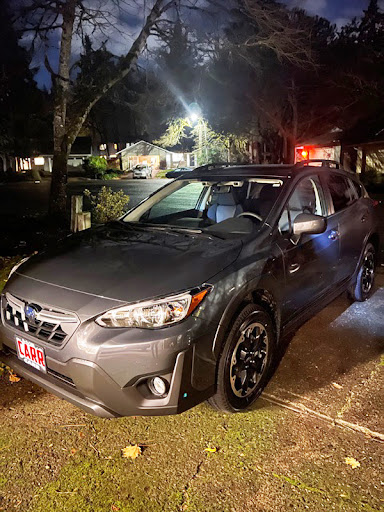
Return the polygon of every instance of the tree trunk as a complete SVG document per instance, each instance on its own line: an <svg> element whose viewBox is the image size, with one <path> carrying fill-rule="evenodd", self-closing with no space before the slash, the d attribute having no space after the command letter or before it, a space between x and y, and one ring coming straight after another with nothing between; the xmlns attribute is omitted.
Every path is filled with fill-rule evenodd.
<svg viewBox="0 0 384 512"><path fill-rule="evenodd" d="M67 197L66 193L67 175L67 171L68 153L64 151L60 152L54 153L53 160L53 168L50 192L50 201L49 208L50 214L56 217L65 218Z"/></svg>
<svg viewBox="0 0 384 512"><path fill-rule="evenodd" d="M54 141L54 156L49 210L50 214L60 218L65 218L66 205L67 163L71 147L82 127L92 108L105 93L128 74L137 60L146 43L153 25L162 14L173 5L173 1L156 0L141 31L128 52L121 60L118 72L99 88L94 91L87 100L78 104L75 96L68 106L70 87L70 69L71 47L76 11L78 0L67 0L62 5L62 31L60 45L59 66L57 75L51 73L54 85L54 119L53 123Z"/></svg>
<svg viewBox="0 0 384 512"><path fill-rule="evenodd" d="M66 210L66 193L67 171L67 164L71 146L68 142L67 135L67 108L68 96L70 85L70 64L72 40L76 9L77 0L67 0L62 9L62 30L60 48L58 74L53 76L54 96L54 108L53 131L54 148L52 176L49 209L49 213L54 216L64 218Z"/></svg>
<svg viewBox="0 0 384 512"><path fill-rule="evenodd" d="M283 145L283 163L285 164L289 163L288 148L288 138L285 133L282 133Z"/></svg>
<svg viewBox="0 0 384 512"><path fill-rule="evenodd" d="M287 159L286 163L294 163L295 157L295 148L297 140L298 128L298 103L297 99L296 88L294 78L291 81L291 89L288 98L292 111L292 127L291 132L288 138L287 145Z"/></svg>

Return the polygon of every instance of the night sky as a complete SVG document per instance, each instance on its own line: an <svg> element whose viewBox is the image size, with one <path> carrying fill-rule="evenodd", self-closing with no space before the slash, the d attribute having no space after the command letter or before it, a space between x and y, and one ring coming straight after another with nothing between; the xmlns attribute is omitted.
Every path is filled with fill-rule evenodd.
<svg viewBox="0 0 384 512"><path fill-rule="evenodd" d="M311 14L315 14L326 18L337 24L338 28L349 22L353 17L362 15L363 10L368 6L369 0L280 0L285 2L291 6L297 6L305 9ZM51 83L49 74L43 64L43 52L37 52L33 61L33 65L38 68L35 78L39 86L50 88ZM117 34L111 34L108 44L108 48L114 53L118 55L126 51L128 41ZM57 42L53 39L53 43L48 50L48 54L52 62L55 62L57 58ZM134 23L132 27L132 20L137 21L139 18L131 11L129 20L125 19L123 31L125 30L128 21L129 21L130 29L134 28ZM80 45L77 49L74 41L74 51L77 55L80 51ZM380 5L384 10L384 0L379 0ZM200 26L198 15L194 21Z"/></svg>
<svg viewBox="0 0 384 512"><path fill-rule="evenodd" d="M356 16L360 16L363 10L367 7L369 0L287 0L287 3L293 5L297 5L306 9L312 14L316 14L329 19L339 26L342 26L352 18ZM384 8L384 0L379 0L379 4Z"/></svg>

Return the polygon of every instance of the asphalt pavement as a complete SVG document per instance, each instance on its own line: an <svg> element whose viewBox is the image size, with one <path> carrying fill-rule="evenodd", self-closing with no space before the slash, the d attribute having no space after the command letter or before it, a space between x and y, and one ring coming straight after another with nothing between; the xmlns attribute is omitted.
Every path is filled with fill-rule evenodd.
<svg viewBox="0 0 384 512"><path fill-rule="evenodd" d="M47 211L48 205L50 186L50 180L46 179L39 183L29 182L23 182L7 183L0 184L0 216L14 215L18 217L43 214ZM140 180L128 179L104 181L74 178L70 178L68 182L67 189L68 196L77 195L81 195L85 189L88 189L94 194L104 186L110 187L113 191L122 190L130 197L129 208L135 206L143 199L170 181L167 179L156 179Z"/></svg>

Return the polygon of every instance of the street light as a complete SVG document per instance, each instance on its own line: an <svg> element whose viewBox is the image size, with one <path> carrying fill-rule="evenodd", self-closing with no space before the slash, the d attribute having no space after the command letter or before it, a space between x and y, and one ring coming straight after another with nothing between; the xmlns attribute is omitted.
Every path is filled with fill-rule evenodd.
<svg viewBox="0 0 384 512"><path fill-rule="evenodd" d="M199 115L195 112L192 112L190 116L190 119L192 123L196 123L199 119Z"/></svg>

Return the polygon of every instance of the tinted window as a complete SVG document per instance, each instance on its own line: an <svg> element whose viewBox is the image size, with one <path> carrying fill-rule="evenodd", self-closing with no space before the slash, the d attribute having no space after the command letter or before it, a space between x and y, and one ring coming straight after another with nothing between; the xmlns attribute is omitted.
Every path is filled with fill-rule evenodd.
<svg viewBox="0 0 384 512"><path fill-rule="evenodd" d="M352 183L352 181L340 175L332 174L328 176L327 182L332 199L334 207L335 213L345 208L353 203L357 198L356 190Z"/></svg>
<svg viewBox="0 0 384 512"><path fill-rule="evenodd" d="M292 223L299 214L304 213L308 213L323 216L325 212L323 191L322 190L318 176L310 176L300 181L293 192L280 219L279 224L280 231L283 233L292 232Z"/></svg>
<svg viewBox="0 0 384 512"><path fill-rule="evenodd" d="M353 181L355 180L349 180L351 181L354 188L356 192L358 198L362 197L363 195L362 189L361 185L357 182Z"/></svg>

